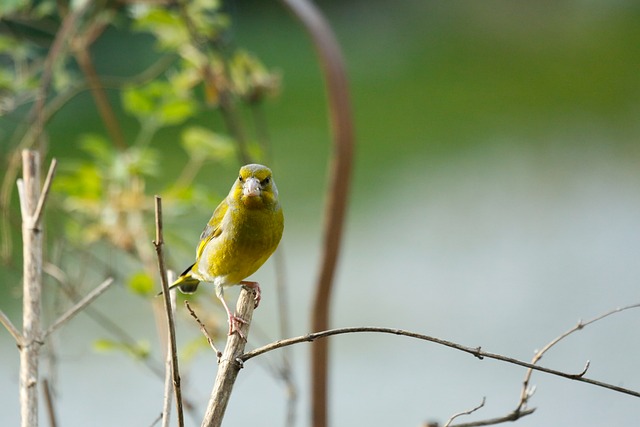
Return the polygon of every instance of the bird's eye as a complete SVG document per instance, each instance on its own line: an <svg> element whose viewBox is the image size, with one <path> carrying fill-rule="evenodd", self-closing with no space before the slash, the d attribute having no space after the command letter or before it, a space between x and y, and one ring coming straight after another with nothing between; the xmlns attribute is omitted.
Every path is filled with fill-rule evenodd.
<svg viewBox="0 0 640 427"><path fill-rule="evenodd" d="M270 177L265 178L264 181L263 179L261 183L264 185L268 184L270 181Z"/></svg>
<svg viewBox="0 0 640 427"><path fill-rule="evenodd" d="M238 178L239 182L243 182L243 180L242 176L239 176Z"/></svg>

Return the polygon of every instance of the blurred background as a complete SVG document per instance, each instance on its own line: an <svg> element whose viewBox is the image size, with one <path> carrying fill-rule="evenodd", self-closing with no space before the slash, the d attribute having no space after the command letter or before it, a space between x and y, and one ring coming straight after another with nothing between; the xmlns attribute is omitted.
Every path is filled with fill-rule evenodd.
<svg viewBox="0 0 640 427"><path fill-rule="evenodd" d="M349 211L333 299L332 326L382 326L407 329L524 360L568 328L615 308L640 302L640 120L640 5L635 1L467 2L355 1L317 1L336 32L348 67L357 137L356 159ZM258 58L282 80L278 95L265 101L262 113L271 143L261 155L274 171L286 217L285 235L279 250L285 273L276 275L273 258L254 277L263 287L263 301L255 313L250 348L280 338L275 277L286 283L290 335L309 332L309 312L318 268L330 138L323 82L314 50L303 28L276 2L226 1L223 8L232 22L227 36ZM525 369L402 337L364 334L335 337L331 342L330 417L333 426L420 426L429 421L445 422L452 414L474 407L486 396L486 407L460 422L502 416L516 408ZM83 312L54 336L42 372L53 377L60 426L144 426L153 424L161 409L162 381L131 349L120 350L111 329ZM578 374L589 359L588 377L640 391L640 375L635 365L640 349L635 332L640 326L640 312L631 310L609 317L565 339L541 360L542 365ZM100 267L80 274L86 291L113 272L119 282L92 306L139 343L139 350L162 360L150 294L131 292L139 261L106 245L97 236L82 256L60 256L62 267L71 276L98 258ZM537 412L518 421L516 425L630 426L640 418L637 398L534 372L535 395L529 403ZM201 229L235 177L239 164L233 157L203 162L192 180L200 195L166 205L165 228L169 266L180 271L189 264ZM285 425L288 392L276 373L283 353L275 352L247 363L239 376L224 425ZM55 156L60 166L58 188L65 195L80 166L100 159L83 134L105 132L89 92L74 97L50 122L46 164ZM157 60L159 52L151 36L133 31L125 20L108 27L91 49L98 73L116 78L135 75ZM178 181L194 155L177 142L185 129L180 123L155 133L145 146L154 152L155 172L145 182L144 194L166 196L167 183ZM18 425L18 353L9 334L0 331L0 425ZM216 371L215 355L201 346L199 351L185 349L184 391L198 414L203 413ZM17 197L12 196L11 220L15 257L1 266L0 308L19 326L21 262ZM308 345L302 343L289 353L297 393L295 426L309 425ZM16 146L10 138L28 109L22 107L0 117L0 153L5 164ZM47 236L75 232L54 209L70 201L52 193ZM201 338L196 324L184 315L177 326L183 349ZM210 111L191 120L223 136L224 123ZM126 140L140 135L140 123L118 110ZM224 323L223 308L217 302L201 303L202 316ZM153 228L151 198L141 219L149 234ZM108 95L116 105L122 92L108 88ZM45 304L52 319L57 302L48 299ZM51 248L49 259L66 250ZM210 288L199 299L214 298ZM229 290L228 299L236 299L237 290ZM189 426L200 422L187 417Z"/></svg>

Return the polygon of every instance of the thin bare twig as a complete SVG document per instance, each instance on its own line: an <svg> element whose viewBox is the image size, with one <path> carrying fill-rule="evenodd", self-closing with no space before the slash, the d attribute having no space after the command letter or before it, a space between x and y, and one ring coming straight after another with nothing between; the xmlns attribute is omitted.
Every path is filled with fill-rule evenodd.
<svg viewBox="0 0 640 427"><path fill-rule="evenodd" d="M195 319L199 326L201 331L206 338L209 344L216 354L219 363L222 356L222 351L218 350L214 343L213 339L208 332L204 324L198 317L195 312L191 307L188 301L185 299L184 303L191 316Z"/></svg>
<svg viewBox="0 0 640 427"><path fill-rule="evenodd" d="M530 409L522 410L515 410L505 416L483 420L459 424L455 424L449 427L479 427L486 426L495 425L507 422L513 422L525 416L532 414L535 410L535 407Z"/></svg>
<svg viewBox="0 0 640 427"><path fill-rule="evenodd" d="M87 295L83 299L79 301L65 313L56 320L42 335L41 340L43 341L52 333L77 314L84 309L109 288L114 282L113 278L108 278Z"/></svg>
<svg viewBox="0 0 640 427"><path fill-rule="evenodd" d="M451 416L447 422L445 423L443 427L449 427L454 420L459 417L462 416L471 414L484 407L486 401L486 397L483 397L481 403L477 406L469 410L457 413Z"/></svg>
<svg viewBox="0 0 640 427"><path fill-rule="evenodd" d="M150 425L149 427L153 427L157 425L157 424L163 420L163 414L161 413L162 414L158 415Z"/></svg>
<svg viewBox="0 0 640 427"><path fill-rule="evenodd" d="M45 396L45 401L48 417L50 427L57 427L57 420L55 410L51 393L51 388L48 379L44 378L42 383L44 398Z"/></svg>
<svg viewBox="0 0 640 427"><path fill-rule="evenodd" d="M87 306L84 311L84 314L95 322L118 340L122 342L127 348L135 348L137 344L136 339L131 336L128 332L115 322L110 317L93 307ZM65 273L52 263L44 263L43 270L58 282L63 293L73 302L79 301L80 297L74 287L69 281ZM162 378L164 373L157 360L150 356L141 360L141 363L151 371L157 377Z"/></svg>
<svg viewBox="0 0 640 427"><path fill-rule="evenodd" d="M158 264L163 292L163 296L169 332L171 352L171 363L174 391L176 400L178 423L179 427L183 427L184 423L183 404L182 399L176 341L175 326L171 308L171 298L169 294L169 285L167 279L162 247L164 243L163 238L162 207L161 198L155 195L155 211L156 233L156 238L153 243L157 254Z"/></svg>
<svg viewBox="0 0 640 427"><path fill-rule="evenodd" d="M557 376L611 390L636 397L640 397L640 392L577 375L539 366L534 364L498 354L484 351L479 347L469 347L446 340L426 335L400 329L377 327L348 327L333 329L278 341L253 350L238 357L243 363L257 356L270 351L287 346L303 342L312 342L318 339L336 335L351 333L384 333L409 337L431 342L465 352L470 354L481 360L485 358L497 360Z"/></svg>
<svg viewBox="0 0 640 427"><path fill-rule="evenodd" d="M535 408L526 408L527 403L535 391L535 387L530 387L529 384L534 368L528 369L524 379L518 404L514 410L508 414L502 417L488 419L465 423L457 424L451 427L476 427L494 425L506 422L512 422L531 414L535 411ZM551 341L535 354L531 362L534 366L539 361L546 352L562 340L575 332L580 330L589 325L613 314L621 312L630 309L640 307L640 303L627 306L611 310L586 322L579 321L577 325L563 333ZM582 371L576 374L567 374L565 378L574 379L583 377L586 373L590 365L590 361L587 361Z"/></svg>
<svg viewBox="0 0 640 427"><path fill-rule="evenodd" d="M164 395L161 419L162 417L162 427L170 427L170 421L171 405L173 396L172 379L172 347L170 334L167 330L167 341L165 361L165 372ZM175 317L176 303L176 297L175 290L169 290L172 316ZM167 273L168 282L171 283L175 280L175 274L172 270L168 270Z"/></svg>
<svg viewBox="0 0 640 427"><path fill-rule="evenodd" d="M318 331L329 329L329 311L333 280L339 252L346 209L353 158L354 134L345 65L340 48L331 28L318 8L310 0L280 0L303 25L308 32L315 46L324 74L328 97L328 106L333 139L328 196L325 207L324 244L319 275L317 280L312 315L312 331ZM311 391L312 423L313 427L325 427L328 422L328 400L327 396L328 366L328 340L321 340L313 345L311 355Z"/></svg>
<svg viewBox="0 0 640 427"><path fill-rule="evenodd" d="M32 220L31 228L38 228L40 223L43 212L43 209L50 191L51 186L53 178L55 174L57 164L57 160L53 158L50 165L45 181L43 185L43 189L40 195Z"/></svg>
<svg viewBox="0 0 640 427"><path fill-rule="evenodd" d="M288 310L289 306L288 301L288 290L283 250L278 250L274 255L276 277L277 303L279 318L280 337L283 338L290 335ZM286 410L285 427L293 427L295 424L296 413L297 389L293 379L293 373L291 359L291 353L288 348L283 350L282 357L282 365L279 370L279 376L285 384L287 401Z"/></svg>
<svg viewBox="0 0 640 427"><path fill-rule="evenodd" d="M126 149L126 144L124 134L106 94L92 60L89 50L89 45L91 41L83 36L75 46L75 56L79 65L89 84L93 98L100 116L111 139L118 149ZM103 23L98 25L105 25Z"/></svg>
<svg viewBox="0 0 640 427"><path fill-rule="evenodd" d="M29 214L26 207L25 202L22 202L26 199L24 179L22 178L18 178L16 183L18 191L19 200L21 215L22 216L24 222L24 219L29 217ZM31 227L28 228L32 229Z"/></svg>
<svg viewBox="0 0 640 427"><path fill-rule="evenodd" d="M40 85L36 99L29 116L35 116L35 126L31 126L36 130L31 135L31 140L27 142L26 147L28 147L39 138L44 128L44 110L45 102L49 88L53 79L54 65L59 56L61 56L67 42L73 38L74 33L80 29L77 23L88 10L92 6L93 2L88 1L64 17L45 60L41 77L40 78Z"/></svg>
<svg viewBox="0 0 640 427"><path fill-rule="evenodd" d="M545 353L561 341L570 335L596 322L614 314L627 310L640 307L640 303L638 303L614 309L585 322L579 321L575 326L561 334L546 345L533 356L531 363L535 364L541 359ZM520 400L518 404L517 410L521 410L525 408L528 401L532 395L534 390L529 385L533 370L529 369L526 374L522 385ZM584 369L578 376L582 376L587 372L589 365L588 360Z"/></svg>
<svg viewBox="0 0 640 427"><path fill-rule="evenodd" d="M19 331L11 321L6 315L5 313L0 310L0 322L8 331L12 335L15 340L19 348L22 344L23 338L21 333Z"/></svg>

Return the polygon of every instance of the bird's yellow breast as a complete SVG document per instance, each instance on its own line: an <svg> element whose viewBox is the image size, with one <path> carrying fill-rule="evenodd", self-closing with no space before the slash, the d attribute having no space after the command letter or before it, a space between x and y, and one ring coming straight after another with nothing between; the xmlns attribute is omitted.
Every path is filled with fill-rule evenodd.
<svg viewBox="0 0 640 427"><path fill-rule="evenodd" d="M252 274L260 268L276 249L282 236L284 224L283 214L279 204L268 208L256 209L250 209L240 204L231 204L220 223L221 233L207 242L198 261L193 270L197 272L201 280L227 286L236 284Z"/></svg>

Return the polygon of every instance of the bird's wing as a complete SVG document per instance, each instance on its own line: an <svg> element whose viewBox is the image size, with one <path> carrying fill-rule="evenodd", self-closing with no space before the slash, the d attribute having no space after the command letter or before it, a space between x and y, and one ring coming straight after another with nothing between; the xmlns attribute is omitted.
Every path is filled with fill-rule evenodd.
<svg viewBox="0 0 640 427"><path fill-rule="evenodd" d="M196 259L200 259L201 256L204 249L210 240L220 235L222 231L222 226L221 228L222 221L228 209L228 204L225 198L216 208L211 218L205 227L200 237L200 241L196 253Z"/></svg>

